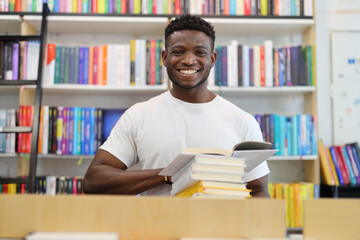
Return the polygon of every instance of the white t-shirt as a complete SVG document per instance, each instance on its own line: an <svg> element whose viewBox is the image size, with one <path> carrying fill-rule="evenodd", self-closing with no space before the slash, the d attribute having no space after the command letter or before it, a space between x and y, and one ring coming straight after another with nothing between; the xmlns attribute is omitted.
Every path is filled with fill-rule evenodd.
<svg viewBox="0 0 360 240"><path fill-rule="evenodd" d="M211 102L205 103L188 103L173 97L169 91L168 91L145 102L138 103L128 109L121 117L112 130L110 136L100 148L107 151L119 159L128 167L130 167L140 162L142 169L153 169L166 167L183 149L187 148L216 147L231 150L236 143L246 140L252 140L263 141L260 128L254 117L220 96L216 96ZM248 182L261 177L269 173L269 171L266 161L254 169L243 176L244 181ZM167 183L143 193L149 195L170 195L171 186Z"/></svg>

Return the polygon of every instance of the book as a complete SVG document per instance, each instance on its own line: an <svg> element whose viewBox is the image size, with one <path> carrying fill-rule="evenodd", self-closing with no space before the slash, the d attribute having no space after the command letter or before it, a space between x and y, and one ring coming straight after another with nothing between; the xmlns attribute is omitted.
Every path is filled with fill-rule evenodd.
<svg viewBox="0 0 360 240"><path fill-rule="evenodd" d="M173 181L172 190L173 195L186 188L194 184L200 180L206 180L204 179L199 179L188 176L194 172L216 173L233 174L243 174L245 166L245 159L239 158L233 158L225 156L217 155L206 155L198 154L193 157L185 166L181 168L172 176L171 180Z"/></svg>
<svg viewBox="0 0 360 240"><path fill-rule="evenodd" d="M279 150L270 149L272 144L268 142L248 141L237 143L230 151L225 149L219 148L189 148L185 149L164 169L158 175L173 176L176 172L186 165L196 154L211 154L227 156L229 157L244 158L246 163L245 172L249 172L250 171L270 157L275 154Z"/></svg>
<svg viewBox="0 0 360 240"><path fill-rule="evenodd" d="M322 178L323 176L323 181L328 185L336 185L335 177L334 177L328 158L327 160L326 148L323 144L321 140L319 138L318 142L319 148L318 146L319 151L321 170Z"/></svg>
<svg viewBox="0 0 360 240"><path fill-rule="evenodd" d="M237 189L217 188L218 187L212 188L213 187L204 186L203 181L199 181L199 182L191 186L179 193L174 196L179 197L191 197L195 194L199 194L200 193L204 194L219 195L224 195L235 196L243 198L248 197L250 196L250 192L251 190L246 189L246 187L242 189Z"/></svg>

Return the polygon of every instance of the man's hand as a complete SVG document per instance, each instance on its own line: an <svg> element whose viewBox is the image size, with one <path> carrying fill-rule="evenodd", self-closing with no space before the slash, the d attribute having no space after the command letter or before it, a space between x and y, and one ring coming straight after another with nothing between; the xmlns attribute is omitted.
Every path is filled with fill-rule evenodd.
<svg viewBox="0 0 360 240"><path fill-rule="evenodd" d="M251 195L254 197L259 197L270 198L270 196L268 192L267 181L267 175L249 182L248 183L246 187L248 188L246 189L251 189Z"/></svg>

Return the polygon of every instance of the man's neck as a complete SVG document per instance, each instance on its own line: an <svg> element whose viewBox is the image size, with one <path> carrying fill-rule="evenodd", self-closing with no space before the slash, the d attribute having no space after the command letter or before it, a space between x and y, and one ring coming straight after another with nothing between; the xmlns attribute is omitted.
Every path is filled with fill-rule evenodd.
<svg viewBox="0 0 360 240"><path fill-rule="evenodd" d="M200 88L190 89L184 89L174 86L173 87L170 91L173 97L174 97L183 101L191 103L204 103L212 101L216 96L215 94L208 90L206 86Z"/></svg>

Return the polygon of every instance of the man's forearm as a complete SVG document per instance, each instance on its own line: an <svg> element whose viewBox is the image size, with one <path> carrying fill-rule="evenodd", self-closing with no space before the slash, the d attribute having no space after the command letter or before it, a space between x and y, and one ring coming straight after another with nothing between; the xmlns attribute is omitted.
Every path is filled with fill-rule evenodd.
<svg viewBox="0 0 360 240"><path fill-rule="evenodd" d="M128 171L122 170L111 166L99 164L93 167L91 171L88 171L85 177L83 186L84 192L90 194L94 193L111 194L138 194L150 189L158 186L164 184L164 177L157 174L163 169L144 170L134 171Z"/></svg>

